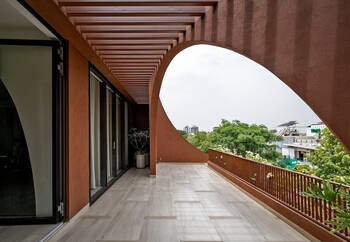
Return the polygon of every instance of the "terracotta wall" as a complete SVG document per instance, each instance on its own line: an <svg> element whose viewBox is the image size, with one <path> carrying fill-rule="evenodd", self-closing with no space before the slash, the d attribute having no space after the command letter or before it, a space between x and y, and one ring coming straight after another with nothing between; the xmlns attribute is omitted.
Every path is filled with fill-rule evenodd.
<svg viewBox="0 0 350 242"><path fill-rule="evenodd" d="M152 174L155 174L155 165L159 150L157 139L157 128L159 94L162 80L167 67L175 55L183 49L196 44L211 44L228 48L249 58L264 66L276 75L296 93L300 96L340 139L349 150L350 148L350 57L350 0L224 0L220 0L215 8L208 8L205 17L198 19L198 23L194 24L192 38L179 44L165 55L150 86L150 108L151 150L151 162ZM274 95L272 91L266 95Z"/></svg>
<svg viewBox="0 0 350 242"><path fill-rule="evenodd" d="M68 142L67 177L67 196L68 194L67 214L70 219L73 216L89 202L89 108L88 61L73 47L69 44L68 73Z"/></svg>
<svg viewBox="0 0 350 242"><path fill-rule="evenodd" d="M158 134L157 138L158 150L157 157L157 161L162 162L206 162L208 159L208 155L204 153L186 141L177 131L169 119L165 112L163 107L160 102L160 104L158 107L157 120L158 118L157 124Z"/></svg>

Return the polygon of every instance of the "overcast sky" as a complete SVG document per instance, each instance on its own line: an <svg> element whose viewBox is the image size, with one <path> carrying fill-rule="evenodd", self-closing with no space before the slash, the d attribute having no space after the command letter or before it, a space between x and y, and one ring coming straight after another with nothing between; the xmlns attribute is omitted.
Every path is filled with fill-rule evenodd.
<svg viewBox="0 0 350 242"><path fill-rule="evenodd" d="M265 124L271 129L282 123L292 120L296 120L301 124L309 124L320 120L317 116L291 89L265 68L245 57L229 50L223 48L206 45L197 45L184 50L177 55L170 64L167 70L163 81L160 95L165 111L176 128L181 129L187 125L197 125L202 130L208 131L219 124L221 119L233 120L237 119L248 123Z"/></svg>

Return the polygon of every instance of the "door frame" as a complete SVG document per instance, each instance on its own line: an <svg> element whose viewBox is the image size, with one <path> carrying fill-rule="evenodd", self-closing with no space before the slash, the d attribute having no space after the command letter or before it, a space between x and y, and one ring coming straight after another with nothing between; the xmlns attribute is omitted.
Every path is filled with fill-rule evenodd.
<svg viewBox="0 0 350 242"><path fill-rule="evenodd" d="M52 48L52 130L52 216L46 217L27 216L23 217L17 216L9 217L11 216L0 217L0 225L13 225L36 224L54 224L65 220L66 218L64 208L66 197L66 137L66 98L67 88L66 84L67 58L67 45L66 41L52 40L37 40L15 39L0 39L0 45L35 46L46 46Z"/></svg>

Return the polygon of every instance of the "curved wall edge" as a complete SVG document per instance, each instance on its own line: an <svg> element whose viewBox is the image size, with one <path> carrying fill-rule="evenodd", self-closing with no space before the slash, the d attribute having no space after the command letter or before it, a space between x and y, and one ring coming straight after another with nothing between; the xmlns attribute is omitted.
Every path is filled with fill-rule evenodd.
<svg viewBox="0 0 350 242"><path fill-rule="evenodd" d="M160 99L159 102L157 116L157 134L158 132L157 138L158 150L157 157L157 161L164 162L183 162L187 163L206 162L208 161L208 155L195 147L191 144L186 141L177 131L169 119L162 105Z"/></svg>

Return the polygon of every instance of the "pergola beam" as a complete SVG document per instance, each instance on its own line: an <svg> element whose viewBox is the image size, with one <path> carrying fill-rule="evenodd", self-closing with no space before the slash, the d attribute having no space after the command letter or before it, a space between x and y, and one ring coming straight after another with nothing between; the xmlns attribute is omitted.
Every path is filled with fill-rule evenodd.
<svg viewBox="0 0 350 242"><path fill-rule="evenodd" d="M216 4L217 4L218 0L187 0L169 1L163 0L165 1L153 0L128 0L110 1L106 0L102 1L79 1L63 0L59 0L59 6L63 7L74 6L95 6L93 7L102 6L113 6L117 7L128 6L146 6L144 5L151 6L212 6Z"/></svg>
<svg viewBox="0 0 350 242"><path fill-rule="evenodd" d="M94 45L94 49L97 51L103 51L110 50L108 51L119 50L133 50L137 51L156 50L169 50L170 46L171 45L111 45L107 46L103 45Z"/></svg>

